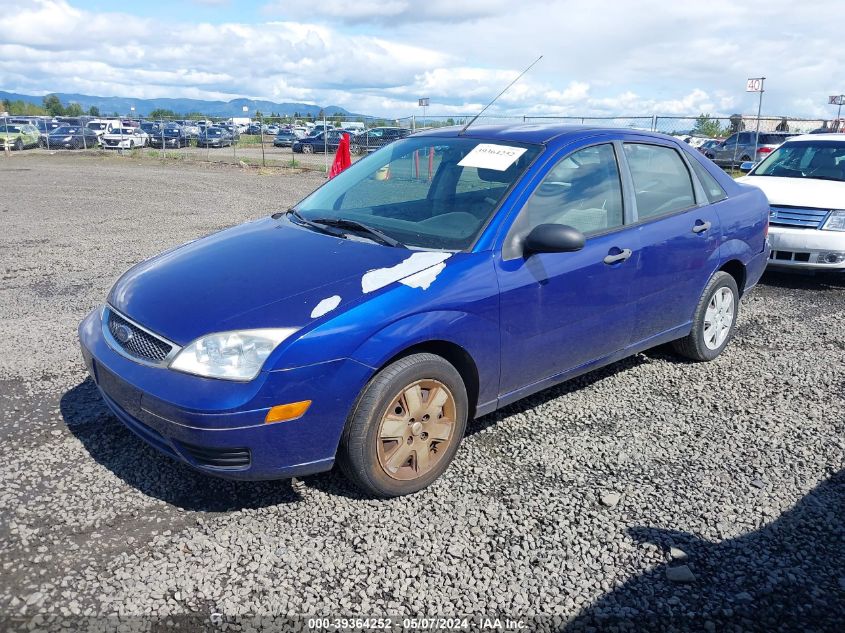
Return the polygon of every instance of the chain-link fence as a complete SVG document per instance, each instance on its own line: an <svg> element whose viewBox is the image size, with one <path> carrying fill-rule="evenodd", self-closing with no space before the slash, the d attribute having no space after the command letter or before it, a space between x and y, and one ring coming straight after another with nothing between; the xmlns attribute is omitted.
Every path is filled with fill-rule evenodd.
<svg viewBox="0 0 845 633"><path fill-rule="evenodd" d="M20 150L37 145L48 150L75 149L109 152L132 156L174 160L239 163L249 165L312 169L327 172L343 134L348 134L354 160L414 131L467 124L474 115L433 115L392 118L333 115L322 117L275 116L254 113L242 118L199 117L179 118L80 117L76 118L8 117L0 120L4 148ZM694 146L708 148L725 140L754 139L753 145L767 147L784 135L817 131L845 132L844 122L788 117L757 117L736 115L729 117L692 116L686 117L660 116L600 117L555 116L506 116L486 115L479 118L476 125L507 123L558 123L662 132L682 138ZM729 165L761 156L735 147ZM718 161L718 152L704 153Z"/></svg>

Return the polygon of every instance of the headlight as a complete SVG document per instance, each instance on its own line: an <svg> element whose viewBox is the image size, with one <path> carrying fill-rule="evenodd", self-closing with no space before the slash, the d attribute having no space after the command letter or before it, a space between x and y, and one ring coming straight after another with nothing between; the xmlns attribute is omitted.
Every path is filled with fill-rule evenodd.
<svg viewBox="0 0 845 633"><path fill-rule="evenodd" d="M67 142L72 140L72 137L70 136L68 136L64 138L63 141Z"/></svg>
<svg viewBox="0 0 845 633"><path fill-rule="evenodd" d="M845 210L833 210L821 229L825 230L840 231L845 231Z"/></svg>
<svg viewBox="0 0 845 633"><path fill-rule="evenodd" d="M256 378L269 354L283 341L298 330L295 328L245 330L217 333L201 337L183 348L169 365L172 369L201 376L232 380L247 381Z"/></svg>

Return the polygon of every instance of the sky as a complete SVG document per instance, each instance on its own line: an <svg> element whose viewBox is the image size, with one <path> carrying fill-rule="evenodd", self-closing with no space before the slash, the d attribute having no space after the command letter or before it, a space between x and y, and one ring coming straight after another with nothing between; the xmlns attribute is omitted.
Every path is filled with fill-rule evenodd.
<svg viewBox="0 0 845 633"><path fill-rule="evenodd" d="M395 117L422 114L416 99L429 97L428 115L475 114L540 54L544 58L487 113L506 115L627 116L756 113L758 94L745 92L746 78L766 76L763 115L833 118L836 112L827 102L828 95L845 93L845 66L841 62L841 26L845 13L840 0L789 1L781 0L675 0L334 0L325 4L284 0L150 0L119 3L101 0L0 0L4 27L0 32L0 90L41 95L52 91L139 98L182 97L225 100L244 97L342 106L355 113Z"/></svg>

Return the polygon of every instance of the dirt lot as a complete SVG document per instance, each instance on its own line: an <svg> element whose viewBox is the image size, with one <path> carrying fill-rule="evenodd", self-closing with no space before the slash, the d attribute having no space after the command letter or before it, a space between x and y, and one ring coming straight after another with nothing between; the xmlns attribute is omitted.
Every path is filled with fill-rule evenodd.
<svg viewBox="0 0 845 633"><path fill-rule="evenodd" d="M117 276L135 262L198 236L287 207L323 181L319 174L26 152L0 161L0 429L4 454L0 468L0 628L79 630L86 615L110 627L120 622L144 625L174 617L209 626L219 618L304 615L386 615L401 627L403 616L468 616L467 630L481 629L482 617L523 619L530 630L575 630L842 631L845 608L845 280L769 275L742 303L738 335L724 355L708 365L685 363L659 348L542 393L471 424L453 467L432 488L407 498L385 501L361 500L336 472L294 481L232 483L201 476L146 447L108 413L82 366L75 329L84 314L102 302Z"/></svg>

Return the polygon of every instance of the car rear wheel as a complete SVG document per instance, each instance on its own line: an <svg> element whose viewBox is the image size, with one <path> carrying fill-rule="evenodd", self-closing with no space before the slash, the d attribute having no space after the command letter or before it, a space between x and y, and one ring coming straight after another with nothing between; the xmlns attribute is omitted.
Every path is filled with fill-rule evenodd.
<svg viewBox="0 0 845 633"><path fill-rule="evenodd" d="M736 282L731 275L723 271L718 271L713 276L704 291L695 311L691 333L684 338L673 343L675 350L680 354L695 361L709 361L714 359L723 351L735 332L739 306L739 294Z"/></svg>
<svg viewBox="0 0 845 633"><path fill-rule="evenodd" d="M410 494L428 486L448 468L459 446L466 427L468 406L466 389L458 371L443 358L429 353L417 353L398 360L379 372L363 390L345 427L338 453L338 461L345 474L365 493L378 497L392 497Z"/></svg>
<svg viewBox="0 0 845 633"><path fill-rule="evenodd" d="M314 150L312 146L310 145L303 145L302 148L303 153L308 154L312 154Z"/></svg>

